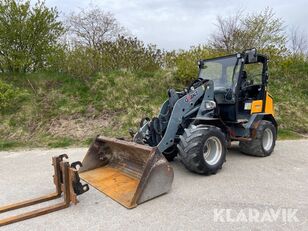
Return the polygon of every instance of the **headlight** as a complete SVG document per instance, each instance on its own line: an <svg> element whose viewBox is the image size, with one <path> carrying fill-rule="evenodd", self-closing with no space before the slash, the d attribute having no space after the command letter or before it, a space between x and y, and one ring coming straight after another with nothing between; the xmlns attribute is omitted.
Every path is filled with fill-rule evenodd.
<svg viewBox="0 0 308 231"><path fill-rule="evenodd" d="M205 101L205 105L204 103L205 107L206 110L211 110L215 108L216 107L216 103L213 101Z"/></svg>

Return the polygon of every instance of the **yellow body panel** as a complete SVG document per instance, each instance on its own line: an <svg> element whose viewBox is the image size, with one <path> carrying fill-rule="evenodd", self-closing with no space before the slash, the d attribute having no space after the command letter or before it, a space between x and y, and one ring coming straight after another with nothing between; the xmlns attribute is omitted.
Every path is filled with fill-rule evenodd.
<svg viewBox="0 0 308 231"><path fill-rule="evenodd" d="M255 113L259 113L262 112L263 102L263 100L254 100L253 102L252 100L251 109L251 114Z"/></svg>
<svg viewBox="0 0 308 231"><path fill-rule="evenodd" d="M265 112L265 113L274 115L274 105L272 97L268 94L268 91L266 94Z"/></svg>

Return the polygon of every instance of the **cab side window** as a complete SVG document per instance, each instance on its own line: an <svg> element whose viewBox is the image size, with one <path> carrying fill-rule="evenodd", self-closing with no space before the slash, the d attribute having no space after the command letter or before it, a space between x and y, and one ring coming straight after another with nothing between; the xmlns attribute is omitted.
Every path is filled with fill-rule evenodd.
<svg viewBox="0 0 308 231"><path fill-rule="evenodd" d="M254 63L250 64L246 64L244 70L246 72L247 76L246 80L247 82L246 86L247 85L258 85L262 84L262 76L263 64L261 63Z"/></svg>

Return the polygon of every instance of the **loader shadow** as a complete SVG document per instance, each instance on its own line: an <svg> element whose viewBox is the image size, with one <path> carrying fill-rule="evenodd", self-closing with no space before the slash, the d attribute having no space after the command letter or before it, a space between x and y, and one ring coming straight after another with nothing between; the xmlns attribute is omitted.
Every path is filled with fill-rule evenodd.
<svg viewBox="0 0 308 231"><path fill-rule="evenodd" d="M217 174L207 175L193 172L187 169L183 164L177 156L172 162L169 162L169 163L172 167L174 171L175 176L175 180L178 178L192 178L190 177L199 178L205 178L214 176L221 173L221 172L225 172L224 167L217 172Z"/></svg>
<svg viewBox="0 0 308 231"><path fill-rule="evenodd" d="M228 160L228 156L232 158L251 159L263 159L264 157L252 155L246 154L240 151L239 144L235 143L236 144L232 144L232 146L227 149L227 158ZM275 153L275 151L272 152Z"/></svg>
<svg viewBox="0 0 308 231"><path fill-rule="evenodd" d="M239 146L239 144L232 144L232 146L227 149L227 157L230 156L247 156L247 155L241 152Z"/></svg>

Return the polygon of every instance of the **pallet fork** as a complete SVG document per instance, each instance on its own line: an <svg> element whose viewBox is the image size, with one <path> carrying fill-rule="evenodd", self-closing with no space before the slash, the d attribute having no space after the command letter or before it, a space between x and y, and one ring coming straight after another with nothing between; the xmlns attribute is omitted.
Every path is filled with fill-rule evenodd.
<svg viewBox="0 0 308 231"><path fill-rule="evenodd" d="M20 221L32 218L66 208L70 206L70 203L76 204L78 203L77 196L89 190L89 186L80 182L77 166L83 166L79 161L75 162L70 165L68 161L64 160L69 158L66 154L61 154L63 155L52 157L52 164L54 168L54 173L53 178L56 190L55 192L47 195L32 199L12 204L6 206L0 207L0 213L2 213L26 207L30 206L55 199L60 198L63 192L63 202L62 202L42 208L27 212L17 215L0 220L0 227Z"/></svg>

